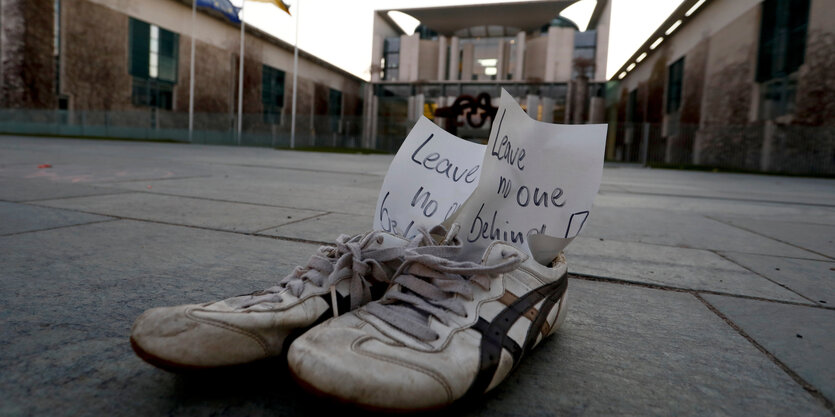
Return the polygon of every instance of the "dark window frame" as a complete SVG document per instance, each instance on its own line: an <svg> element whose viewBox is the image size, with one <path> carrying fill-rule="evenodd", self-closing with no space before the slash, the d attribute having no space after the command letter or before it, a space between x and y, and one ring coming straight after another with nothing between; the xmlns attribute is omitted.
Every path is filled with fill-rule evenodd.
<svg viewBox="0 0 835 417"><path fill-rule="evenodd" d="M280 118L284 105L284 98L286 75L285 71L274 68L264 64L262 67L262 95L263 119L265 123L272 124L280 124Z"/></svg>
<svg viewBox="0 0 835 417"><path fill-rule="evenodd" d="M668 70L667 84L666 105L666 113L669 114L680 111L681 105L683 88L684 70L685 57L682 57L669 65Z"/></svg>
<svg viewBox="0 0 835 417"><path fill-rule="evenodd" d="M804 62L810 5L810 0L766 0L762 2L760 35L758 50L756 80L760 85L759 119L764 120L771 119L794 112L797 83L797 71Z"/></svg>
<svg viewBox="0 0 835 417"><path fill-rule="evenodd" d="M173 90L178 80L179 64L179 34L133 17L129 18L128 72L133 77L131 101L135 106L146 106L169 110L173 109L174 94ZM153 52L151 34L154 26L157 30L157 50ZM156 54L157 64L156 74L151 74L151 54Z"/></svg>
<svg viewBox="0 0 835 417"><path fill-rule="evenodd" d="M585 75L589 80L593 80L595 76L597 63L596 61L597 43L597 31L592 29L582 32L575 32L574 45L573 44L572 60L580 58L590 59L593 64L585 69ZM581 75L577 69L575 62L572 62L572 78L577 78ZM591 51L591 57L585 56L587 51ZM593 42L588 42L588 38L592 38Z"/></svg>
<svg viewBox="0 0 835 417"><path fill-rule="evenodd" d="M401 41L399 37L384 38L383 55L382 75L381 80L396 81L399 76L399 60Z"/></svg>

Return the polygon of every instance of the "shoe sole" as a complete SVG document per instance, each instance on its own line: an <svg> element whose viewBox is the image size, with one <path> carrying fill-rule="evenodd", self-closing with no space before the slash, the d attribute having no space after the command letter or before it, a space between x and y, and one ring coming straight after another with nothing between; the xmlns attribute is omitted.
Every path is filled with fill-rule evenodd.
<svg viewBox="0 0 835 417"><path fill-rule="evenodd" d="M386 414L396 414L403 415L427 413L461 407L467 407L468 404L473 404L477 403L495 390L490 391L476 398L461 397L448 404L430 407L409 409L378 407L351 401L320 390L297 375L292 366L288 366L288 370L292 377L301 388L307 392L319 398L341 405L375 413ZM564 308L567 292L559 299L559 309L556 317L554 326L548 336L553 336L563 325L566 312ZM545 340L545 338L533 348L535 349L542 345Z"/></svg>
<svg viewBox="0 0 835 417"><path fill-rule="evenodd" d="M139 344L135 341L133 337L130 337L130 344L137 356L147 363L166 371L177 373L185 373L203 371L209 369L216 369L222 367L210 367L182 364L161 358L150 353L141 348Z"/></svg>

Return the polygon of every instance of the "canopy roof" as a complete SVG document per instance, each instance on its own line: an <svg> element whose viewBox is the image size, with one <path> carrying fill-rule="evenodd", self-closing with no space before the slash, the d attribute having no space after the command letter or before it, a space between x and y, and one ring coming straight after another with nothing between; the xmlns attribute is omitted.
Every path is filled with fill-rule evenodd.
<svg viewBox="0 0 835 417"><path fill-rule="evenodd" d="M381 11L383 13L396 10L407 14L420 21L422 25L437 32L442 35L451 36L458 30L479 26L501 26L529 31L538 29L552 20L564 9L579 0L540 0L537 1L449 6L403 9L396 9Z"/></svg>

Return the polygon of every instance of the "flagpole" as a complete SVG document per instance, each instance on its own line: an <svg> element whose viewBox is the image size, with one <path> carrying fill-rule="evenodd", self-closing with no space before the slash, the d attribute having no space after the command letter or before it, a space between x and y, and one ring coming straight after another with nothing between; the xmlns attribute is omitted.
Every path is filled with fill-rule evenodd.
<svg viewBox="0 0 835 417"><path fill-rule="evenodd" d="M239 73L238 100L237 143L239 146L241 142L242 126L242 111L243 89L243 85L244 55L245 33L244 8L245 4L245 0L241 4L241 9L239 14L241 23L240 44Z"/></svg>
<svg viewBox="0 0 835 417"><path fill-rule="evenodd" d="M293 91L291 117L291 138L290 145L291 149L294 148L295 140L296 111L297 99L297 85L298 63L298 40L299 26L300 4L301 0L296 0L296 10L295 39L293 71Z"/></svg>
<svg viewBox="0 0 835 417"><path fill-rule="evenodd" d="M192 14L191 37L190 68L189 104L189 132L188 134L189 142L192 142L193 138L194 99L195 73L195 34L196 8L197 0L192 0Z"/></svg>

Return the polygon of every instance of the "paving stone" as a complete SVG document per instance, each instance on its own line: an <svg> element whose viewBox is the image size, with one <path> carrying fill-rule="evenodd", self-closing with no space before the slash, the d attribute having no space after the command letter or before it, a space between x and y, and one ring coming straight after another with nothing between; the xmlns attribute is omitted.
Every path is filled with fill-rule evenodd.
<svg viewBox="0 0 835 417"><path fill-rule="evenodd" d="M324 215L289 224L261 232L260 234L309 240L330 243L341 234L353 235L365 232L371 230L372 220L373 214L358 215L334 213L330 213Z"/></svg>
<svg viewBox="0 0 835 417"><path fill-rule="evenodd" d="M704 298L761 345L805 380L811 384L831 401L835 401L835 311L824 309L740 299L715 295L705 295Z"/></svg>
<svg viewBox="0 0 835 417"><path fill-rule="evenodd" d="M795 291L821 305L835 307L835 262L816 261L769 256L732 253L721 253L726 257L737 263Z"/></svg>
<svg viewBox="0 0 835 417"><path fill-rule="evenodd" d="M802 222L791 222L768 220L746 217L748 218L721 216L721 220L733 225L795 245L799 246L813 252L827 256L831 260L835 260L835 225L813 224Z"/></svg>
<svg viewBox="0 0 835 417"><path fill-rule="evenodd" d="M71 209L106 215L171 223L250 233L321 214L321 212L257 205L236 203L170 196L148 193L126 193L112 195L41 201L36 204L45 206Z"/></svg>
<svg viewBox="0 0 835 417"><path fill-rule="evenodd" d="M156 306L209 301L272 286L315 251L316 245L183 227L128 221L116 221L0 238L0 293L8 295L0 298L0 388L3 393L0 415L158 415L187 405L190 399L177 386L177 377L152 368L134 356L128 342L129 329L134 319L144 310ZM167 396L178 403L167 403L165 412L158 408L164 402L159 396ZM225 404L247 402L247 396L242 396ZM204 413L222 410L209 404ZM275 388L275 384L264 382L264 390ZM187 407L178 414L189 414Z"/></svg>
<svg viewBox="0 0 835 417"><path fill-rule="evenodd" d="M557 334L528 356L514 374L498 388L490 400L470 412L474 415L621 415L659 416L680 415L755 415L760 416L805 415L831 416L827 410L777 366L690 294L571 279L568 286L567 321Z"/></svg>
<svg viewBox="0 0 835 417"><path fill-rule="evenodd" d="M40 207L29 205L5 202L0 202L0 236L4 235L48 229L104 221L112 218L97 215L57 209Z"/></svg>
<svg viewBox="0 0 835 417"><path fill-rule="evenodd" d="M0 178L0 200L19 202L37 200L98 195L120 193L124 191L111 188L107 188L75 183L69 183L44 180L4 179Z"/></svg>
<svg viewBox="0 0 835 417"><path fill-rule="evenodd" d="M809 303L809 301L710 251L644 244L633 242L625 242L579 237L566 248L569 270L574 273L619 279L627 281L668 286L677 288L713 291L779 300Z"/></svg>
<svg viewBox="0 0 835 417"><path fill-rule="evenodd" d="M729 226L721 222L693 213L685 213L654 209L598 207L592 213L582 232L582 236L680 247L762 254L826 260L823 256L750 232Z"/></svg>

